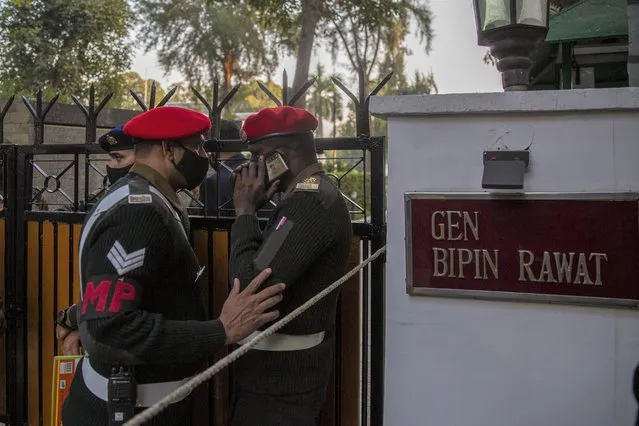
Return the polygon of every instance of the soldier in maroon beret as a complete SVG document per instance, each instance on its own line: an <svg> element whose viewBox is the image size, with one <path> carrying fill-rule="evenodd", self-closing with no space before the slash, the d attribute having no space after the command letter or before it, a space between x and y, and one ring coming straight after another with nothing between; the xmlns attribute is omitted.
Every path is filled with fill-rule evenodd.
<svg viewBox="0 0 639 426"><path fill-rule="evenodd" d="M233 174L236 217L231 233L230 276L240 278L242 286L248 285L253 274L264 268L271 268L273 273L268 283L283 282L286 286L283 300L278 306L281 316L288 314L345 274L352 240L352 226L347 206L337 187L324 173L317 159L313 133L318 124L316 118L305 110L285 106L277 108L267 108L247 118L240 133L251 154L251 162L238 168ZM339 291L335 291L274 334L263 340L235 363L236 392L230 426L314 426L325 399L325 394L332 364L337 302ZM255 214L277 190L283 193L269 222L262 233Z"/></svg>
<svg viewBox="0 0 639 426"><path fill-rule="evenodd" d="M182 188L193 188L201 182L207 172L209 161L203 149L203 135L212 125L205 115L187 109L169 106L152 109L130 120L123 131L133 139L135 163L128 174L115 182L88 215L84 223L79 246L79 271L81 286L81 301L78 305L78 327L85 352L62 410L62 419L65 426L122 424L136 413L157 402L197 373L203 362L221 348L239 341L265 323L278 317L278 311L267 312L281 300L282 283L256 293L271 271L266 270L252 278L249 286L241 291L237 279L218 319L207 321L197 282L203 271L189 242L190 228L188 217L182 209L176 191ZM190 425L193 401L190 395L171 404L149 423L153 425Z"/></svg>

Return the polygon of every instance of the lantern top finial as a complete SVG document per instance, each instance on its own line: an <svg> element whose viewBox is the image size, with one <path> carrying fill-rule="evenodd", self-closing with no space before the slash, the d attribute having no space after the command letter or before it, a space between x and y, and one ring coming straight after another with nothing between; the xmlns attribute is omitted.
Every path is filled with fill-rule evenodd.
<svg viewBox="0 0 639 426"><path fill-rule="evenodd" d="M478 44L482 46L490 46L492 56L497 59L497 69L502 72L503 86L505 90L526 90L529 83L529 71L532 64L530 58L541 41L545 38L548 31L549 5L548 0L473 0L478 36Z"/></svg>
<svg viewBox="0 0 639 426"><path fill-rule="evenodd" d="M480 45L485 45L486 39L486 33L500 28L516 26L527 26L543 28L547 29L548 25L549 9L549 4L548 0L473 0L476 17Z"/></svg>

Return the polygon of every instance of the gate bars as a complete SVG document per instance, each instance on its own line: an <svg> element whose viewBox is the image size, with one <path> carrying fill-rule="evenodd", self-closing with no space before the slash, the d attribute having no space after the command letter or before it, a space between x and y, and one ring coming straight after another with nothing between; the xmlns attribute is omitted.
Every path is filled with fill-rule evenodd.
<svg viewBox="0 0 639 426"><path fill-rule="evenodd" d="M15 99L12 95L0 109L0 159L2 166L4 208L0 213L0 220L4 220L5 237L4 280L4 306L6 321L5 339L6 389L5 414L1 410L3 406L0 399L0 420L12 426L26 425L28 412L27 371L27 316L35 314L27 311L27 221L54 222L55 231L59 222L69 224L72 241L74 232L73 227L83 222L85 213L79 210L80 193L88 200L92 170L104 179L104 175L89 157L104 153L95 142L98 126L98 117L113 95L109 94L96 105L95 88L91 86L87 106L73 95L72 100L84 115L85 123L54 123L85 128L85 139L83 144L44 144L45 124L54 124L47 117L57 100L57 95L45 104L39 91L34 104L25 97L21 97L32 118L33 145L11 145L4 140L5 118ZM363 221L354 221L354 233L362 239L360 258L366 258L384 246L386 237L385 210L385 137L370 137L369 100L391 79L391 73L367 96L363 80L359 81L359 96L355 96L340 80L331 79L353 102L356 109L357 137L316 139L318 151L362 151L362 157L342 176L333 176L339 186L347 174L359 166L364 167L364 206L360 205L343 193L354 214L363 215ZM381 426L383 421L384 355L384 261L376 261L361 274L361 368L360 425ZM204 107L213 125L205 149L211 153L246 151L245 145L240 140L220 140L220 122L223 110L239 89L239 83L220 100L217 78L213 85L212 99L208 101L201 93L192 88L194 94ZM33 211L36 199L40 193L62 193L70 202L73 212ZM225 206L219 206L217 217L191 216L193 229L206 230L209 234L214 230L230 230L233 217L220 217L219 211ZM278 98L259 82L260 87L276 105L293 105L315 81L310 81L289 97L287 75L284 70L282 100ZM35 159L36 155L65 155L74 157L64 169L56 174L47 174ZM132 91L130 93L143 111L168 103L175 92L175 87L155 105L156 86L152 84L149 106ZM342 424L339 391L340 387L339 374L334 375L335 398L333 402L335 424ZM74 178L72 196L67 195L61 187L60 178L67 172ZM340 372L340 338L336 338L335 372ZM45 179L42 189L34 185L34 171ZM79 189L81 162L84 167L84 189ZM29 419L30 424L42 424L42 408L38 419ZM44 397L40 389L38 405L42 407ZM40 317L39 338L42 343L42 321ZM187 192L197 205L200 201ZM366 176L370 176L370 187L367 187ZM370 206L366 196L370 191ZM54 279L57 285L57 272Z"/></svg>

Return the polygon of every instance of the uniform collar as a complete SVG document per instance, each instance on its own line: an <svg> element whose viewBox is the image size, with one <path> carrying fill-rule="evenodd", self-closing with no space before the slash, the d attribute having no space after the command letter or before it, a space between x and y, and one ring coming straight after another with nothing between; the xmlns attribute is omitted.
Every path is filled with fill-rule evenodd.
<svg viewBox="0 0 639 426"><path fill-rule="evenodd" d="M293 180L286 190L283 196L286 197L292 193L295 188L297 184L310 177L316 174L324 173L323 166L319 163L314 163L304 169L296 176L295 176Z"/></svg>
<svg viewBox="0 0 639 426"><path fill-rule="evenodd" d="M137 174L148 181L159 190L162 195L170 201L173 206L177 211L182 212L183 208L177 194L166 179L155 170L147 165L135 163L131 169L130 172Z"/></svg>

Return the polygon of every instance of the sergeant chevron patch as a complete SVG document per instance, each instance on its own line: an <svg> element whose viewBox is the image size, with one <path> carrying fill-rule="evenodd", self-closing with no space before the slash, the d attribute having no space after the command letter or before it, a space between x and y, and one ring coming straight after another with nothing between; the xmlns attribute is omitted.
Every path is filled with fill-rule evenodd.
<svg viewBox="0 0 639 426"><path fill-rule="evenodd" d="M107 259L110 261L114 268L120 276L125 274L140 267L144 264L145 252L145 248L139 249L128 254L117 239L107 255Z"/></svg>

